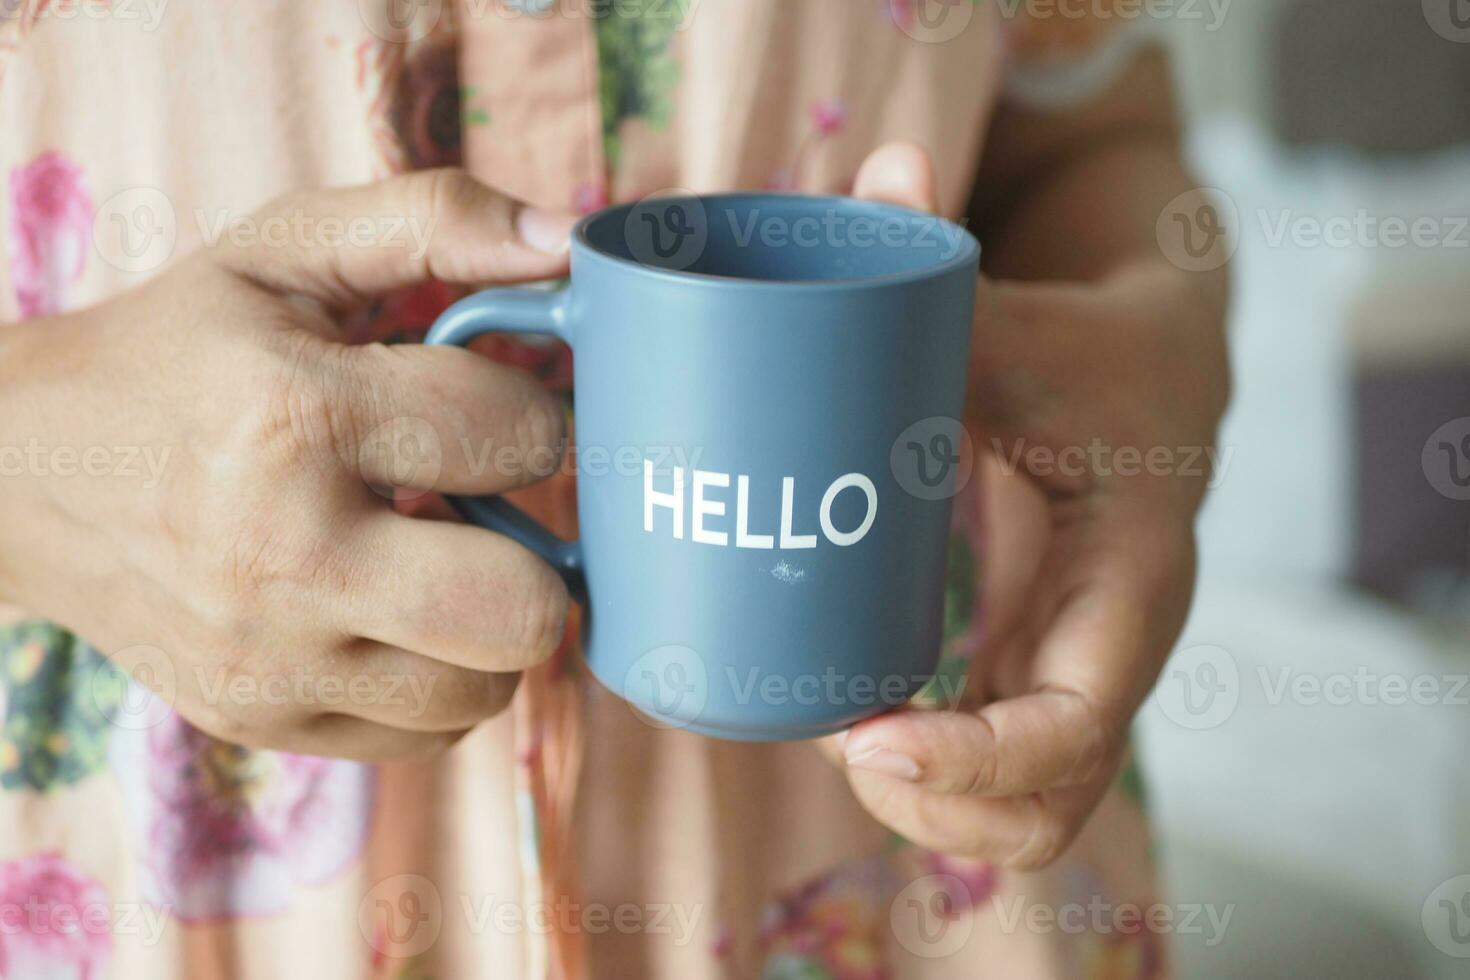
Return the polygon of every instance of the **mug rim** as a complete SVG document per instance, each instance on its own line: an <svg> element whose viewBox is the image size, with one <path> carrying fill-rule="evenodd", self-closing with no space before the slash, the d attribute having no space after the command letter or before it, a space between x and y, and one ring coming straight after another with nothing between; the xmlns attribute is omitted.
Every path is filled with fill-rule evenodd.
<svg viewBox="0 0 1470 980"><path fill-rule="evenodd" d="M942 216L891 203L836 195L818 195L793 192L738 191L707 194L681 193L660 197L650 196L605 207L580 219L573 229L572 240L578 253L625 271L664 282L720 288L763 289L790 291L873 289L938 279L978 262L983 247L967 228ZM594 224L622 217L643 204L681 201L698 201L705 209L723 202L735 203L764 200L777 202L798 201L816 208L841 208L848 211L872 211L874 217L893 216L934 221L958 232L960 247L956 254L931 266L865 276L807 279L779 279L723 275L656 266L604 250L592 242L588 232Z"/></svg>

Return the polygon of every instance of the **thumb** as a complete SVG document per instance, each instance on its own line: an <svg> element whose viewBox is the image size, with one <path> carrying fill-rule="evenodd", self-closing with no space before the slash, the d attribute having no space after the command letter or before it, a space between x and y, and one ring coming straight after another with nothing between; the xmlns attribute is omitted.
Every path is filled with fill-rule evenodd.
<svg viewBox="0 0 1470 980"><path fill-rule="evenodd" d="M853 196L907 207L926 212L936 212L938 208L935 171L930 156L922 147L910 142L897 141L884 144L870 154L860 167L854 183Z"/></svg>
<svg viewBox="0 0 1470 980"><path fill-rule="evenodd" d="M456 168L416 172L367 185L296 193L279 199L251 217L257 232L248 244L227 246L216 256L227 267L279 292L309 296L330 308L341 309L371 296L431 279L462 285L485 285L555 278L566 274L570 234L576 215L538 210L505 197Z"/></svg>

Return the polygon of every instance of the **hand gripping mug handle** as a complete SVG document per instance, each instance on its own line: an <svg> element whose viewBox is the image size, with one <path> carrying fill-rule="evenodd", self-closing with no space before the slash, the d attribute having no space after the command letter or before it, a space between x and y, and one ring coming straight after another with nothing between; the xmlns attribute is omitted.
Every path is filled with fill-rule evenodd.
<svg viewBox="0 0 1470 980"><path fill-rule="evenodd" d="M529 289L493 289L474 294L451 305L440 315L424 339L427 345L465 346L482 335L495 332L512 332L550 335L571 344L571 324L569 316L570 286L553 291ZM561 539L516 506L499 497L446 496L450 505L467 521L511 538L545 560L561 575L571 593L579 599L585 597L585 581L580 543Z"/></svg>

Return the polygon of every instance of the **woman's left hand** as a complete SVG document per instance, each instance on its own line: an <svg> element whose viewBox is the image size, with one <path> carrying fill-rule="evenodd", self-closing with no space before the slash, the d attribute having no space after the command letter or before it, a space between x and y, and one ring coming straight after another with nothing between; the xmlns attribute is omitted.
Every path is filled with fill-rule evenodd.
<svg viewBox="0 0 1470 980"><path fill-rule="evenodd" d="M862 723L828 743L844 760L856 798L883 824L921 846L1025 869L1047 865L1065 851L1110 786L1124 754L1131 720L1153 685L1186 618L1195 578L1194 521L1216 461L1215 438L1229 392L1222 290L1169 264L1159 255L1091 284L981 282L975 318L969 413L985 507L984 643L957 711L904 710ZM856 194L932 210L933 176L921 150L899 146L881 149L862 168Z"/></svg>

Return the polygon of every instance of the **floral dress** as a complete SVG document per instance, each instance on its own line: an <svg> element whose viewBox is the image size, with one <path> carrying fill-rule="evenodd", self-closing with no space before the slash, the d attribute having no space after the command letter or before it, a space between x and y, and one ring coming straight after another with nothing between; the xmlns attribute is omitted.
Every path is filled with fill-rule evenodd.
<svg viewBox="0 0 1470 980"><path fill-rule="evenodd" d="M1145 907L1158 900L1137 774L1129 769L1059 865L1030 875L926 852L890 835L858 807L839 772L809 743L746 746L653 727L588 679L576 656L574 623L558 656L526 677L513 706L434 763L368 764L241 748L203 734L64 627L0 606L0 980L115 978L708 978L1162 978L1168 971L1160 937L1105 916L1035 918L1033 909ZM964 210L991 116L1011 77L1044 89L1048 63L1066 72L1105 39L1097 22L1006 20L993 0L633 0L563 4L547 0L263 0L249 5L132 0L15 0L0 9L0 325L84 306L141 283L205 240L209 228L290 188L362 182L409 169L459 163L499 190L542 206L583 211L665 189L772 188L844 193L869 150L896 137L922 143L938 161L942 210ZM961 673L983 634L976 498L958 499L951 552L944 670ZM352 340L415 341L455 292L432 282L376 301L346 324ZM554 343L497 338L481 351L529 370L570 400L570 353ZM519 496L519 502L563 533L574 533L574 482L561 474Z"/></svg>

